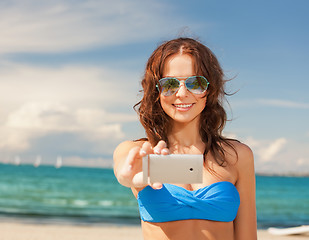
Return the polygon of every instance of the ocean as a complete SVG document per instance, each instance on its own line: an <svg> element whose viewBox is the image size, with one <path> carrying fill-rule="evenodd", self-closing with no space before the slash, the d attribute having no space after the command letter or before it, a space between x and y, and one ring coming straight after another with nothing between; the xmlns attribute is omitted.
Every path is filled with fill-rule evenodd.
<svg viewBox="0 0 309 240"><path fill-rule="evenodd" d="M113 170L108 168L88 168L66 167L56 168L52 166L43 166L35 167L31 165L22 165L18 166L5 164L0 164L0 221L28 221L46 223L91 224L139 224L140 222L137 204L136 200L129 189L120 185L113 174ZM257 207L258 229L264 229L270 227L285 227L309 224L309 177L256 176L257 190L256 195Z"/></svg>

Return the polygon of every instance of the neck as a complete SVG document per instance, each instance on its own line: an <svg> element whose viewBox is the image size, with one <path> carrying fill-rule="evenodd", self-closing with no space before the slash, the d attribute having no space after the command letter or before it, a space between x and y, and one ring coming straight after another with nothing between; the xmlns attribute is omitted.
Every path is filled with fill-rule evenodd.
<svg viewBox="0 0 309 240"><path fill-rule="evenodd" d="M204 149L204 144L200 136L199 129L199 118L195 119L189 123L185 123L175 122L173 124L172 130L168 137L170 147L172 151L175 151L179 153L190 153L192 149L196 149L194 151L197 149L203 153Z"/></svg>

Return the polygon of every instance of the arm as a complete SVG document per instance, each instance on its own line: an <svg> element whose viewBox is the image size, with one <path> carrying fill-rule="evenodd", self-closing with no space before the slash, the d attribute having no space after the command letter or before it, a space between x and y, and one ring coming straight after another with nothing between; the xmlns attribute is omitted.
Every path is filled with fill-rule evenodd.
<svg viewBox="0 0 309 240"><path fill-rule="evenodd" d="M146 186L143 182L142 165L142 158L148 154L155 152L157 154L168 154L168 150L164 141L160 141L153 149L149 142L143 142L141 141L137 142L127 141L122 143L115 149L113 157L114 161L114 172L118 182L124 186L129 187L136 189L140 189ZM155 183L151 185L154 188L161 188L163 184Z"/></svg>
<svg viewBox="0 0 309 240"><path fill-rule="evenodd" d="M143 142L139 142L125 141L118 145L114 152L113 158L114 160L114 173L119 183L124 186L128 187L132 187L134 178L138 180L141 176L142 166L142 157L140 156L140 152Z"/></svg>
<svg viewBox="0 0 309 240"><path fill-rule="evenodd" d="M248 239L253 240L257 239L257 228L255 194L255 180L254 163L254 159L253 154L250 148L243 144L241 144L237 147L238 157L238 162L236 163L238 174L238 178L236 183L236 187L239 192L240 196L240 206L237 215L236 219L234 221L234 228L235 240L246 240Z"/></svg>

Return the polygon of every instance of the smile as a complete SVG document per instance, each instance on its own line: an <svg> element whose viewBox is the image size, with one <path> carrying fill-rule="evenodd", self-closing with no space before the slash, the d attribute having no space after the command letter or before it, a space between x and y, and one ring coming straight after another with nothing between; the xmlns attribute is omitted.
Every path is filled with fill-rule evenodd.
<svg viewBox="0 0 309 240"><path fill-rule="evenodd" d="M175 106L177 108L185 108L183 109L189 108L194 105L192 104L173 104L173 106Z"/></svg>

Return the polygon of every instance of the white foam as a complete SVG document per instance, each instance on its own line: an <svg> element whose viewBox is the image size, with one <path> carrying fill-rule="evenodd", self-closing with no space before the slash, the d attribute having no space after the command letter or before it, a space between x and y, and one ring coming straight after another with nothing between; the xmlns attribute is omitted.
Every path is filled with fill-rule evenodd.
<svg viewBox="0 0 309 240"><path fill-rule="evenodd" d="M76 199L78 200L74 200L73 203L75 205L80 206L84 206L88 205L88 201L84 200L82 200Z"/></svg>
<svg viewBox="0 0 309 240"><path fill-rule="evenodd" d="M101 200L103 201L99 201L99 205L104 206L112 206L113 205L113 201L109 200Z"/></svg>

